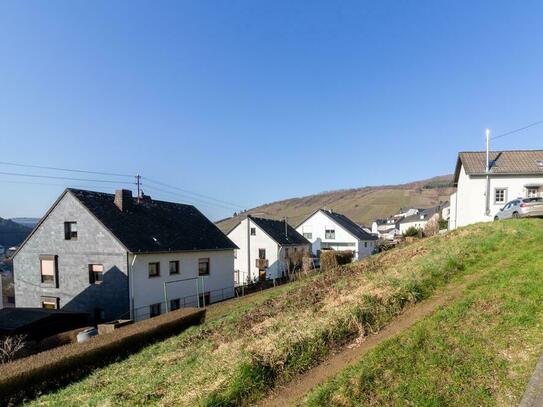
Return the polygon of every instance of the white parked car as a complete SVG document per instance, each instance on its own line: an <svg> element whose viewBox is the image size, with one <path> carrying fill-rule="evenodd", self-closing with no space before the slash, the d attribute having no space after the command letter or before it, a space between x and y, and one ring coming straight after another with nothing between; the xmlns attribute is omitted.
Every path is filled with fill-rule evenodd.
<svg viewBox="0 0 543 407"><path fill-rule="evenodd" d="M543 217L543 197L535 197L533 198L519 198L509 202L495 215L494 220L499 220L524 217Z"/></svg>

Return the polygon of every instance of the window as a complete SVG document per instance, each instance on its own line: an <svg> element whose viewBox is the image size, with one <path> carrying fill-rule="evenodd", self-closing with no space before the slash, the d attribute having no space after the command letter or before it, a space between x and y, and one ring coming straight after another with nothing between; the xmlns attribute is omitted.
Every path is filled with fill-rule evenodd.
<svg viewBox="0 0 543 407"><path fill-rule="evenodd" d="M259 259L265 259L266 257L266 250L264 249L259 249L258 251Z"/></svg>
<svg viewBox="0 0 543 407"><path fill-rule="evenodd" d="M507 189L503 188L496 188L494 194L494 200L495 204L498 204L505 203L507 199Z"/></svg>
<svg viewBox="0 0 543 407"><path fill-rule="evenodd" d="M103 276L104 266L101 264L89 264L89 283L92 284L101 284L103 281Z"/></svg>
<svg viewBox="0 0 543 407"><path fill-rule="evenodd" d="M77 222L64 222L64 226L65 240L77 240L78 235L77 230Z"/></svg>
<svg viewBox="0 0 543 407"><path fill-rule="evenodd" d="M170 275L175 274L179 274L179 261L170 261L169 264L169 271Z"/></svg>
<svg viewBox="0 0 543 407"><path fill-rule="evenodd" d="M325 239L335 239L335 230L333 229L325 229Z"/></svg>
<svg viewBox="0 0 543 407"><path fill-rule="evenodd" d="M156 277L160 276L160 263L158 262L152 262L154 263L149 263L148 268L148 272L149 278Z"/></svg>
<svg viewBox="0 0 543 407"><path fill-rule="evenodd" d="M59 298L55 297L42 297L41 302L43 310L44 309L59 309Z"/></svg>
<svg viewBox="0 0 543 407"><path fill-rule="evenodd" d="M539 187L528 187L527 190L527 197L530 198L538 197L539 191Z"/></svg>
<svg viewBox="0 0 543 407"><path fill-rule="evenodd" d="M175 310L180 309L180 300L179 298L177 299L170 300L170 311L174 311Z"/></svg>
<svg viewBox="0 0 543 407"><path fill-rule="evenodd" d="M58 283L57 285L58 280L57 275L58 277L58 264L56 256L40 256L40 263L41 283L47 285L53 286L58 288Z"/></svg>
<svg viewBox="0 0 543 407"><path fill-rule="evenodd" d="M234 259L237 259L237 249L234 249Z"/></svg>
<svg viewBox="0 0 543 407"><path fill-rule="evenodd" d="M251 236L255 236L256 234L256 228L250 228L250 234Z"/></svg>
<svg viewBox="0 0 543 407"><path fill-rule="evenodd" d="M307 233L303 233L303 236L307 239L309 240L312 239L312 233L310 232L305 232Z"/></svg>
<svg viewBox="0 0 543 407"><path fill-rule="evenodd" d="M208 258L200 258L198 264L198 275L201 276L205 275L209 275L210 271L210 259Z"/></svg>
<svg viewBox="0 0 543 407"><path fill-rule="evenodd" d="M368 247L368 242L364 242L364 247Z"/></svg>
<svg viewBox="0 0 543 407"><path fill-rule="evenodd" d="M152 318L161 314L161 303L150 304L150 318Z"/></svg>
<svg viewBox="0 0 543 407"><path fill-rule="evenodd" d="M200 293L199 296L199 307L204 307L210 303L210 292L206 292L204 293Z"/></svg>

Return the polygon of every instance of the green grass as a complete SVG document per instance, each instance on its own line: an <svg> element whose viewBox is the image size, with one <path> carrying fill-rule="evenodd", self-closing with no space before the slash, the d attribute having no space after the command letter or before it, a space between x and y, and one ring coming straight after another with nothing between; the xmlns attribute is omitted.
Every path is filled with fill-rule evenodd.
<svg viewBox="0 0 543 407"><path fill-rule="evenodd" d="M534 220L508 222L495 228L509 235L481 242L481 249L495 253L488 259L471 263L468 271L482 277L469 285L465 294L457 301L441 309L398 337L385 342L363 357L361 361L314 390L305 398L306 406L358 406L363 405L414 406L510 406L518 404L543 348L543 222Z"/></svg>
<svg viewBox="0 0 543 407"><path fill-rule="evenodd" d="M273 387L286 382L317 364L332 351L356 339L381 329L408 306L426 298L438 288L467 274L488 273L487 266L521 255L519 242L541 239L542 223L537 221L521 221L472 226L450 234L429 239L324 273L238 300L211 306L205 323L199 327L193 327L180 335L150 346L138 353L98 370L83 380L29 402L36 405L163 405L210 406L249 405L265 396Z"/></svg>

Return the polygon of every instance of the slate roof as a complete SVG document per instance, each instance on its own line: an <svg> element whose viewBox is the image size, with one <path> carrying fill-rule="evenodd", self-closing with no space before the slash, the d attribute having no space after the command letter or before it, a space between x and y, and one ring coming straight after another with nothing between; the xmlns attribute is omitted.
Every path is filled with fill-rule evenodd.
<svg viewBox="0 0 543 407"><path fill-rule="evenodd" d="M229 239L209 220L197 209L190 205L147 199L143 199L137 204L134 196L132 208L121 212L114 203L114 195L105 193L76 189L67 190L78 199L130 252L135 253L234 249L238 247Z"/></svg>
<svg viewBox="0 0 543 407"><path fill-rule="evenodd" d="M275 241L282 246L293 245L310 245L311 243L291 226L287 222L287 232L285 235L285 223L284 221L261 218L251 216L247 216L264 231Z"/></svg>
<svg viewBox="0 0 543 407"><path fill-rule="evenodd" d="M543 175L543 150L515 150L511 151L496 151L490 152L491 172L493 174L537 175ZM460 152L458 156L455 174L455 182L458 181L461 166L463 165L465 170L468 175L486 175L486 152L482 151L480 152Z"/></svg>

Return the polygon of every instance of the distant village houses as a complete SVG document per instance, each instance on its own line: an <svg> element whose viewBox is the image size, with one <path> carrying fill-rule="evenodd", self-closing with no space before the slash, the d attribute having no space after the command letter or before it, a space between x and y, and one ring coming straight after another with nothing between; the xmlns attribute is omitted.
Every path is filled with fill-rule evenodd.
<svg viewBox="0 0 543 407"><path fill-rule="evenodd" d="M366 231L360 226L344 215L331 210L322 208L314 212L297 226L296 230L306 238L311 244L311 248L314 255L319 256L322 250L351 250L354 254L354 259L359 260L372 254L375 250L376 237Z"/></svg>

